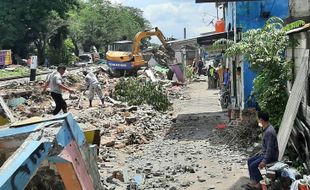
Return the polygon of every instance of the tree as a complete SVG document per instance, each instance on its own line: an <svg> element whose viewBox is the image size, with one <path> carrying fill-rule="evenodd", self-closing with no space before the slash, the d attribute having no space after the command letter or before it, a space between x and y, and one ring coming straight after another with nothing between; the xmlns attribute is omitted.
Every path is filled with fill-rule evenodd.
<svg viewBox="0 0 310 190"><path fill-rule="evenodd" d="M81 43L87 52L91 46L94 45L98 48L96 49L105 48L109 44L114 41L125 39L133 39L136 33L144 29L149 26L149 22L144 19L142 15L142 11L138 9L129 7L124 7L120 5L111 4L111 2L107 0L92 0L85 3L81 3L81 10L75 10L70 12L70 35L75 43Z"/></svg>
<svg viewBox="0 0 310 190"><path fill-rule="evenodd" d="M235 43L231 43L231 41L226 41L230 46L226 51L226 56L234 56L239 54L243 55L245 59L249 61L251 69L258 74L254 80L254 87L251 94L256 98L260 109L269 113L271 121L275 127L279 127L285 108L288 98L286 87L287 81L292 79L292 76L290 70L292 62L285 59L284 54L286 49L290 44L289 38L286 34L286 31L304 24L304 21L297 21L286 26L284 26L284 22L280 18L274 17L268 20L263 28L249 30L243 34L241 42ZM226 40L220 40L215 44L218 45Z"/></svg>
<svg viewBox="0 0 310 190"><path fill-rule="evenodd" d="M0 47L13 49L13 52L25 56L25 51L31 43L35 44L37 48L41 62L42 64L42 56L44 56L44 47L48 38L52 36L58 28L50 28L49 24L57 17L62 19L66 19L66 14L68 10L77 5L78 0L55 0L51 1L33 0L26 1L22 0L2 0L0 6L0 34L2 38L0 40Z"/></svg>

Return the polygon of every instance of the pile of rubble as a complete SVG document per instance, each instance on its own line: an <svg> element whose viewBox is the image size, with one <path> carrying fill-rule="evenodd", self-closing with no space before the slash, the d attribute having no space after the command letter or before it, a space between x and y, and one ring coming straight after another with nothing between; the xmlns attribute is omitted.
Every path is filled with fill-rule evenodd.
<svg viewBox="0 0 310 190"><path fill-rule="evenodd" d="M110 106L103 109L88 109L79 114L76 115L77 122L85 125L85 128L98 128L101 130L102 140L102 145L109 147L122 148L128 145L135 144L142 144L146 143L154 138L153 132L161 129L166 126L169 126L171 121L171 116L166 114L155 111L152 107L147 105L137 107L137 106L126 107L122 107Z"/></svg>

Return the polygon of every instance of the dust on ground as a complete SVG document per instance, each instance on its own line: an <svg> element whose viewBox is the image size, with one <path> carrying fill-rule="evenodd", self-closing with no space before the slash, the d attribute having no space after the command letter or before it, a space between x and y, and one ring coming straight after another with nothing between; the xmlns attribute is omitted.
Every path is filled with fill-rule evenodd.
<svg viewBox="0 0 310 190"><path fill-rule="evenodd" d="M83 129L99 128L101 132L101 145L99 149L98 164L102 181L106 189L190 189L194 190L205 189L242 189L241 185L247 182L247 177L246 161L248 157L247 147L234 146L239 138L232 139L232 135L227 135L231 128L222 130L215 127L219 124L228 124L228 115L221 109L218 99L218 90L207 90L207 82L195 82L186 87L173 85L169 83L165 85L170 98L173 103L173 110L164 113L155 111L152 107L147 105L137 106L128 106L122 103L115 103L107 98L117 79L109 79L109 85L104 86L106 98L106 106L102 108L99 100L95 99L93 108L88 108L88 102L87 95L81 94L82 79L70 77L71 82L70 86L78 92L74 95L64 95L70 110ZM15 85L14 91L25 90L30 92L23 95L26 101L13 108L15 117L25 118L35 116L51 116L50 112L53 108L53 102L48 95L41 94L41 82L28 85ZM0 89L3 93L12 88ZM77 106L80 98L80 106Z"/></svg>
<svg viewBox="0 0 310 190"><path fill-rule="evenodd" d="M228 123L228 117L226 113L221 110L218 100L217 90L207 90L207 83L204 82L190 84L185 92L185 97L191 97L182 100L178 99L174 100L175 114L176 118L171 119L175 122L168 123L161 127L161 129L154 132L154 138L148 144L133 145L127 146L120 150L112 147L101 147L100 153L107 159L100 165L100 173L104 176L107 189L124 189L126 186L123 182L135 185L142 189L187 189L191 190L206 189L242 189L241 185L248 182L246 176L248 176L246 162L248 155L244 149L239 150L228 146L228 141L223 142L221 138L224 133L215 128L219 124Z"/></svg>

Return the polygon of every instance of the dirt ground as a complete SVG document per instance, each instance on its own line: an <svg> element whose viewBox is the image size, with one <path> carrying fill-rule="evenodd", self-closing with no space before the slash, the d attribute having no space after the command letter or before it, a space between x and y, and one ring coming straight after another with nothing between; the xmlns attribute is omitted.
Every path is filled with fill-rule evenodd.
<svg viewBox="0 0 310 190"><path fill-rule="evenodd" d="M178 189L195 190L216 189L223 190L227 189L238 190L242 189L242 185L248 182L246 161L248 157L244 152L230 150L226 144L218 143L218 138L222 138L215 134L217 125L227 122L228 116L222 110L219 104L218 97L218 90L207 90L207 82L197 82L189 85L185 93L192 98L189 100L176 100L174 103L174 114L176 118L174 123L163 130L157 132L154 140L147 144L136 146L128 146L121 150L111 148L106 150L111 158L109 162L103 163L100 171L104 176L121 171L124 175L125 180L133 178L139 189ZM108 189L124 189L123 184L119 181L114 179L109 181Z"/></svg>
<svg viewBox="0 0 310 190"><path fill-rule="evenodd" d="M98 98L93 101L94 108L88 108L87 94L81 98L81 109L76 106L81 93L74 94L75 98L70 98L68 93L64 94L71 113L76 117L82 128L101 128L101 145L99 149L98 164L101 177L106 189L127 190L130 183L130 190L137 189L200 190L211 189L226 190L224 189L240 190L242 185L248 182L246 161L248 157L244 149L229 148L230 140L225 141L216 125L228 123L227 113L222 111L218 98L218 90L207 90L207 82L195 82L188 85L182 98L173 98L173 112L163 113L155 112L150 106L137 106L134 111L129 111L128 107L119 107L111 103L107 102L104 108L101 107ZM47 111L51 109L53 102L48 95L44 95L45 99L35 104L33 99L21 108L27 108L37 104L44 107L43 115L48 116ZM107 140L113 138L113 145L104 144ZM130 125L126 119L133 119L137 121ZM24 112L19 111L16 117L25 116ZM41 93L39 85L37 92ZM134 143L127 144L128 140Z"/></svg>

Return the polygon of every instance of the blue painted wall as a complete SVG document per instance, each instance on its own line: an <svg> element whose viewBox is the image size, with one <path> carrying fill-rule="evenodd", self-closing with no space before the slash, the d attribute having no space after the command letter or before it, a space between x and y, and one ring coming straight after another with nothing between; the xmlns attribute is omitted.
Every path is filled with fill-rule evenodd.
<svg viewBox="0 0 310 190"><path fill-rule="evenodd" d="M249 2L237 2L236 6L237 8L237 17L236 22L237 28L241 27L243 32L244 32L250 29L254 29L263 27L268 18L264 18L261 14L263 12L270 12L270 17L275 16L279 17L283 19L287 18L289 15L289 4L288 0L261 0L263 1ZM244 91L245 107L247 108L248 106L246 102L250 96L253 86L253 81L256 75L249 67L249 64L246 60L243 65L244 83ZM231 29L234 25L233 20L233 4L231 1L228 5L227 10L225 15L226 17L226 25L228 28L228 24L231 23Z"/></svg>

